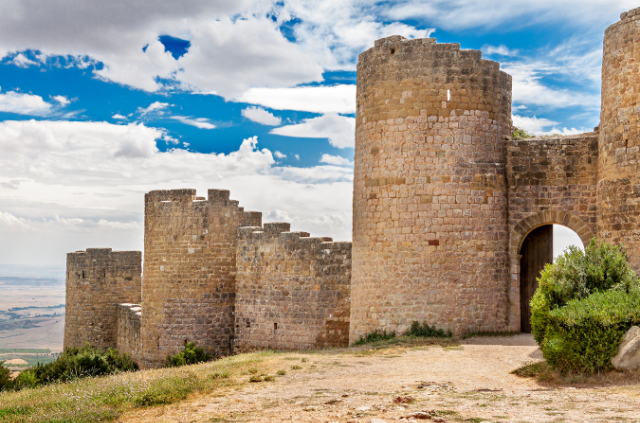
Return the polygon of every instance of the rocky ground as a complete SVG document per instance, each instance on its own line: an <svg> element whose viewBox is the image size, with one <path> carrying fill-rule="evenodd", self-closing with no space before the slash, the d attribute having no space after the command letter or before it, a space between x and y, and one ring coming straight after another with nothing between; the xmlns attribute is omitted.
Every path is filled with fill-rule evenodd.
<svg viewBox="0 0 640 423"><path fill-rule="evenodd" d="M442 345L412 344L379 348L363 347L307 353L280 354L257 362L254 372L231 376L248 381L252 375L271 374L283 369L287 375L275 377L274 381L241 384L212 394L191 397L182 402L157 408L144 409L122 416L120 421L137 422L364 422L378 423L396 421L473 422L587 422L640 421L640 379L637 374L617 374L573 381L566 379L541 382L511 374L512 370L541 359L540 351L529 334L501 338L472 338L458 344L446 342Z"/></svg>

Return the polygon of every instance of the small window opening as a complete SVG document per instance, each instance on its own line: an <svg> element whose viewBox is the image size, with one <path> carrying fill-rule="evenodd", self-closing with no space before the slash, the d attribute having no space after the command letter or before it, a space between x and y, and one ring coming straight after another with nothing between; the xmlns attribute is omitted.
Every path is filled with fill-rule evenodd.
<svg viewBox="0 0 640 423"><path fill-rule="evenodd" d="M102 274L103 278L106 278L106 269L105 271L104 268L102 273L104 274Z"/></svg>
<svg viewBox="0 0 640 423"><path fill-rule="evenodd" d="M246 322L246 327L249 328L251 327L251 322L249 321Z"/></svg>
<svg viewBox="0 0 640 423"><path fill-rule="evenodd" d="M85 271L82 271L82 279L85 279Z"/></svg>
<svg viewBox="0 0 640 423"><path fill-rule="evenodd" d="M393 55L395 54L395 48L391 48L390 50L390 54Z"/></svg>
<svg viewBox="0 0 640 423"><path fill-rule="evenodd" d="M278 324L276 323L274 323L274 330L277 330Z"/></svg>
<svg viewBox="0 0 640 423"><path fill-rule="evenodd" d="M451 97L450 90L447 90L447 101L450 101L451 99Z"/></svg>

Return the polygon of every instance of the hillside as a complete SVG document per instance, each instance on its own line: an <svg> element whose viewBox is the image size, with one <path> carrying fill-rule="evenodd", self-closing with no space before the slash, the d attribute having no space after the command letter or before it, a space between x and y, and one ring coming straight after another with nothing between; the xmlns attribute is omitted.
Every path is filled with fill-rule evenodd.
<svg viewBox="0 0 640 423"><path fill-rule="evenodd" d="M640 387L637 374L611 374L590 379L562 378L548 374L546 383L510 374L514 369L539 361L539 351L528 334L507 338L472 338L458 343L447 340L404 341L395 341L369 346L308 352L261 352L239 355L208 363L180 368L152 370L86 380L34 390L0 394L0 416L3 422L77 422L100 421L153 422L271 422L286 421L309 422L391 422L403 417L420 418L419 412L429 413L432 421L465 422L503 421L534 422L627 420L640 418ZM264 380L256 383L249 382L251 378Z"/></svg>

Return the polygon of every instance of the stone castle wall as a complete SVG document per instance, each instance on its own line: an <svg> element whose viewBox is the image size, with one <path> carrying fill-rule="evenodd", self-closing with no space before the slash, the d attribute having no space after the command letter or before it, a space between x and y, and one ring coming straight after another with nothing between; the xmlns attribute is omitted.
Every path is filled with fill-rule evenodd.
<svg viewBox="0 0 640 423"><path fill-rule="evenodd" d="M141 361L141 348L142 346L140 337L141 323L141 313L142 309L140 304L121 303L117 305L117 323L116 346L119 352L129 354L135 363L140 365Z"/></svg>
<svg viewBox="0 0 640 423"><path fill-rule="evenodd" d="M358 65L355 165L353 211L353 265L351 327L351 342L374 330L403 331L416 319L459 334L480 330L504 330L507 319L509 275L508 258L507 191L505 173L505 138L511 134L511 77L499 69L499 63L482 60L481 52L460 50L459 44L437 44L435 39L406 40L399 35L376 41L375 46L360 55Z"/></svg>
<svg viewBox="0 0 640 423"><path fill-rule="evenodd" d="M636 272L640 272L640 96L640 8L621 14L621 21L610 26L605 32L603 53L601 97L602 101L599 148L598 201L599 210L598 237L615 244L624 243L628 251L630 264Z"/></svg>
<svg viewBox="0 0 640 423"><path fill-rule="evenodd" d="M88 342L95 347L102 348L117 347L117 303L130 302L139 303L141 298L141 253L134 251L113 251L109 248L90 248L85 251L67 253L66 295L66 311L64 337L64 347L81 346Z"/></svg>
<svg viewBox="0 0 640 423"><path fill-rule="evenodd" d="M511 284L509 292L509 325L512 330L520 330L520 248L527 234L539 226L550 224L560 224L574 230L581 238L585 245L597 231L598 133L588 133L574 136L554 138L514 140L507 141L506 156L506 173L508 184L508 202L510 245L509 254L511 266Z"/></svg>
<svg viewBox="0 0 640 423"><path fill-rule="evenodd" d="M305 349L347 346L349 342L351 258L351 242L332 242L332 238L311 238L307 232L289 232L289 223L267 223L263 227L241 227L238 231L236 294L236 343L240 351L269 348L276 349Z"/></svg>
<svg viewBox="0 0 640 423"><path fill-rule="evenodd" d="M261 226L261 213L245 212L238 202L229 199L229 190L209 190L207 199L197 197L194 189L183 190L153 191L145 195L145 232L143 309L141 335L143 347L142 366L147 367L156 367L164 363L167 355L179 353L186 342L194 342L214 356L231 354L234 335L234 320L237 228L242 225Z"/></svg>

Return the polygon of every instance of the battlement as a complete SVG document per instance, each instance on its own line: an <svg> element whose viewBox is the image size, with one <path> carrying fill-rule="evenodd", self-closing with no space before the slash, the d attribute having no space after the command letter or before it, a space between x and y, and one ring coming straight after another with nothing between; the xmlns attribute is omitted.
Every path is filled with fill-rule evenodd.
<svg viewBox="0 0 640 423"><path fill-rule="evenodd" d="M290 223L274 222L258 226L238 227L236 290L236 346L241 351L264 348L291 349L307 349L348 345L349 329L351 266L351 242L335 242L329 237L310 237L310 233L300 231L290 232Z"/></svg>
<svg viewBox="0 0 640 423"><path fill-rule="evenodd" d="M139 303L141 299L141 269L142 253L138 251L114 251L110 248L90 248L67 254L66 297L66 310L64 346L82 346L86 341L99 348L115 347L117 342L117 316L116 303L131 302Z"/></svg>
<svg viewBox="0 0 640 423"><path fill-rule="evenodd" d="M621 20L630 19L640 19L640 7L629 10L629 11L621 13L620 18Z"/></svg>

